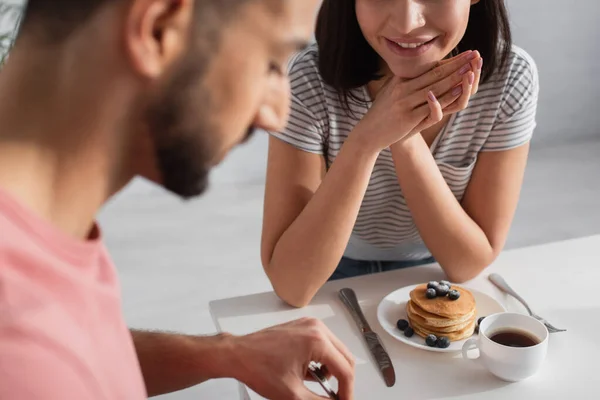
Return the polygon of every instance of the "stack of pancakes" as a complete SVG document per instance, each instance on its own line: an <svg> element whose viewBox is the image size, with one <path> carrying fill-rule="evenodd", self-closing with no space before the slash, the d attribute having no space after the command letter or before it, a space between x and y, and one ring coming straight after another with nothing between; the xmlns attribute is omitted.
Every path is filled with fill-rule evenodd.
<svg viewBox="0 0 600 400"><path fill-rule="evenodd" d="M410 299L407 305L407 312L410 325L418 335L424 338L431 334L440 337L447 337L451 341L456 341L464 339L473 335L476 323L476 304L472 293L465 289L457 286L451 288L460 292L460 296L458 300L450 300L447 296L428 299L426 296L427 285L423 284L414 289L410 294Z"/></svg>

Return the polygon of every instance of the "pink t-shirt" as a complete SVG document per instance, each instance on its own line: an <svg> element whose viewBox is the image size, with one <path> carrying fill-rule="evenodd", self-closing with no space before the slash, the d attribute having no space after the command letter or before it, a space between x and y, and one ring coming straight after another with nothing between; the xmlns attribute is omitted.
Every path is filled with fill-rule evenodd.
<svg viewBox="0 0 600 400"><path fill-rule="evenodd" d="M34 399L59 400L76 399L137 400L146 398L146 391L131 336L122 316L120 289L115 269L100 238L99 229L94 230L93 238L87 241L79 241L64 234L31 213L0 189L0 399L23 400Z"/></svg>

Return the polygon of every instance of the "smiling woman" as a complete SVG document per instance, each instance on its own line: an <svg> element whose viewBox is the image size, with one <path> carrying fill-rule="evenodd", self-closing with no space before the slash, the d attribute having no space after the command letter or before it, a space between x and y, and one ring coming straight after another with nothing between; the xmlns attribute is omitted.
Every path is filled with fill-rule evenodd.
<svg viewBox="0 0 600 400"><path fill-rule="evenodd" d="M531 137L534 131L539 79L535 63L525 51L513 45L504 0L466 0L444 1L418 0L362 0L348 1L324 0L319 16L316 32L317 44L298 55L291 64L292 106L291 117L285 129L271 132L265 201L262 247L262 264L280 298L295 306L305 306L328 279L335 279L429 263L437 261L451 280L459 282L473 278L494 260L503 247L517 205Z"/></svg>
<svg viewBox="0 0 600 400"><path fill-rule="evenodd" d="M319 46L319 71L323 79L339 92L345 94L380 77L383 68L408 78L418 76L442 58L467 50L477 50L485 61L481 76L483 83L508 60L511 48L511 32L504 1L484 1L469 9L470 0L461 0L457 2L408 2L410 9L405 9L404 13L419 12L418 7L428 4L422 17L436 22L436 27L429 29L427 33L417 36L395 32L389 25L385 26L381 18L391 13L385 9L393 6L392 12L398 13L403 10L393 1L358 0L355 7L354 2L326 1L322 7L316 33ZM426 45L403 53L402 47L414 47L421 43ZM399 53L400 59L389 53ZM424 55L415 59L411 55Z"/></svg>

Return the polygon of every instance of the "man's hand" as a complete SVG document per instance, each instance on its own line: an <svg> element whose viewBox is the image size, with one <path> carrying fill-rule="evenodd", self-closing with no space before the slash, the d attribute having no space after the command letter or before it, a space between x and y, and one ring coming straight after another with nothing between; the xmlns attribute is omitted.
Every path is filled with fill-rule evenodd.
<svg viewBox="0 0 600 400"><path fill-rule="evenodd" d="M312 380L308 375L308 366L311 361L321 363L327 373L337 377L339 384L339 396L341 400L353 399L354 362L353 357L343 344L318 320L302 319L286 324L277 326L245 336L233 336L228 334L206 337L131 330L149 396L153 396L172 392L196 385L210 379L223 378L233 378L242 382L261 395L274 400L321 399L306 388L304 380Z"/></svg>
<svg viewBox="0 0 600 400"><path fill-rule="evenodd" d="M303 319L277 326L245 336L232 337L231 353L233 357L231 368L232 376L263 396L273 400L320 399L324 398L314 394L305 386L304 381L308 379L307 374L309 362L313 361L323 364L329 373L337 378L339 385L338 395L341 400L349 400L353 398L354 369L354 358L348 350L321 321L313 319Z"/></svg>

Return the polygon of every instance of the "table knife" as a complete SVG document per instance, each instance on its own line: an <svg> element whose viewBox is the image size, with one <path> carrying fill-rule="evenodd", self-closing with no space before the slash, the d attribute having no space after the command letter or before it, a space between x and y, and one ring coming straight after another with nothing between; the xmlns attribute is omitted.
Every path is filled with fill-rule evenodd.
<svg viewBox="0 0 600 400"><path fill-rule="evenodd" d="M365 340L370 352L375 360L378 367L388 388L394 386L396 380L394 368L388 353L384 348L378 335L372 330L365 317L358 302L355 292L349 288L340 289L339 297L352 316Z"/></svg>

